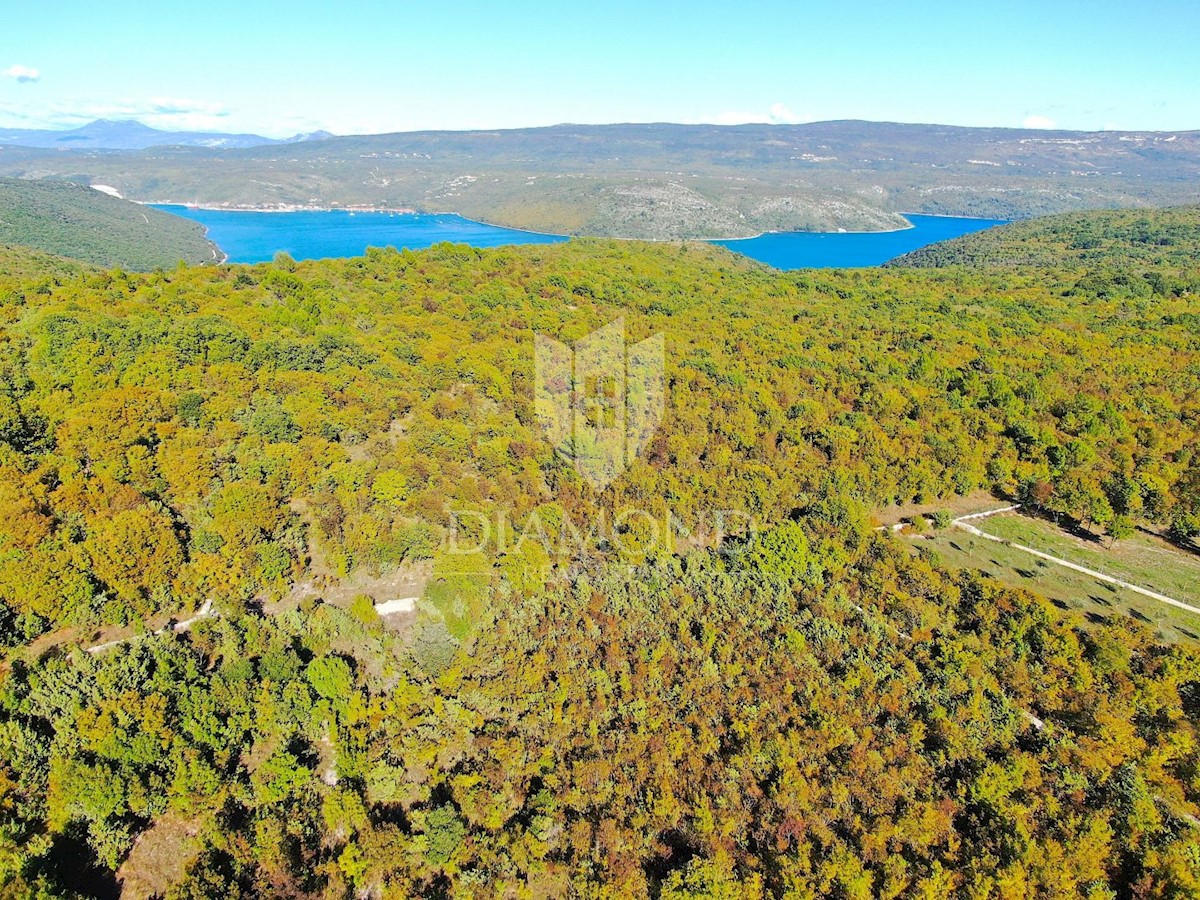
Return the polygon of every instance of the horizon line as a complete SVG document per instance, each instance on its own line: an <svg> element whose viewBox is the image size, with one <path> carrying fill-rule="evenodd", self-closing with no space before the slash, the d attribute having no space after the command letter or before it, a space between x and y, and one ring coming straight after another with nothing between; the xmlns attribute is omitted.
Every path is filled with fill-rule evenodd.
<svg viewBox="0 0 1200 900"><path fill-rule="evenodd" d="M800 122L755 122L733 123L671 121L621 121L596 123L578 122L561 122L543 125L527 125L500 127L428 128L338 133L319 127L309 131L299 131L281 138L273 138L256 131L226 131L203 129L171 129L152 126L136 118L122 119L102 117L67 127L36 127L0 125L0 130L67 134L99 124L134 125L164 134L197 134L238 137L250 136L276 141L312 134L328 135L323 139L425 134L477 134L574 128L667 127L708 128L727 130L755 128L802 128L826 125L852 124L964 130L1018 132L1034 134L1144 134L1163 135L1200 133L1200 127L1177 129L1080 129L1056 127L1051 128L1001 125L959 125L936 122L911 122L854 118L823 119Z"/></svg>

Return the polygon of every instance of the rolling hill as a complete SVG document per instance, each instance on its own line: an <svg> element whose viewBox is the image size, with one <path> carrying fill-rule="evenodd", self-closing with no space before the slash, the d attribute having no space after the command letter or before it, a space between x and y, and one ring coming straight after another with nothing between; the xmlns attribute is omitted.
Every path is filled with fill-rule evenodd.
<svg viewBox="0 0 1200 900"><path fill-rule="evenodd" d="M182 260L189 263L211 262L220 258L219 249L205 237L203 228L197 223L108 195L77 183L0 178L0 244L24 245L54 255L110 267L140 271L172 266Z"/></svg>
<svg viewBox="0 0 1200 900"><path fill-rule="evenodd" d="M0 174L24 177L54 176L113 185L133 199L235 207L362 206L456 213L505 226L568 234L664 239L741 237L769 230L884 230L904 226L903 212L1016 218L1092 208L1161 206L1200 201L1200 132L1072 132L841 121L798 125L572 125L499 131L423 132L348 137L237 149L174 147L125 152L0 147Z"/></svg>

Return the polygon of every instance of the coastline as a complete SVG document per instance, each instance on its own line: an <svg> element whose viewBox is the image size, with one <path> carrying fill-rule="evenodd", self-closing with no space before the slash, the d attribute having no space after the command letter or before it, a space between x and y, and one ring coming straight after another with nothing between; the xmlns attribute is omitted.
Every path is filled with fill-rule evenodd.
<svg viewBox="0 0 1200 900"><path fill-rule="evenodd" d="M908 218L908 214L900 213L907 223L904 227L876 230L855 230L841 229L837 231L766 230L747 237L727 238L714 238L698 239L708 242L737 242L756 239L771 235L803 234L810 235L828 235L832 236L846 235L882 234L897 233L910 230L916 227Z"/></svg>
<svg viewBox="0 0 1200 900"><path fill-rule="evenodd" d="M201 224L204 237L212 247L213 260L211 262L207 261L201 265L224 265L229 259L229 254L214 240L209 235L209 227ZM218 261L217 254L219 250L221 257Z"/></svg>
<svg viewBox="0 0 1200 900"><path fill-rule="evenodd" d="M788 230L767 230L744 236L711 238L699 237L648 238L617 235L596 235L564 234L510 226L473 218L454 211L447 210L427 213L431 215L451 215L480 225L531 234L568 239L585 238L656 243L693 242L706 243L747 241L770 235L786 234L849 235L889 234L911 230L917 227L911 220L911 216L925 216L933 218L959 219L1003 223L1011 221L980 216L950 215L908 212L897 212L906 222L903 227L873 230L806 231ZM408 212L420 213L414 210Z"/></svg>
<svg viewBox="0 0 1200 900"><path fill-rule="evenodd" d="M200 204L158 200L134 200L138 204L159 207L178 207L219 212L275 213L306 212L387 213L391 215L435 215L453 216L473 224L519 233L566 240L581 238L656 243L690 242L695 243L722 244L749 241L772 235L802 234L823 236L889 234L911 230L917 227L910 219L914 216L994 222L998 225L1008 221L975 216L903 212L897 213L907 224L896 228L865 230L809 231L770 229L751 234L731 237L674 237L662 238L609 235L566 234L506 225L475 218L450 210L423 211L408 207L328 206L304 204L278 204L266 206ZM228 259L227 253L222 263Z"/></svg>
<svg viewBox="0 0 1200 900"><path fill-rule="evenodd" d="M911 222L901 228L866 231L792 231L770 230L740 237L680 237L658 238L637 237L618 235L588 235L576 234L566 235L498 224L468 217L458 213L446 211L431 214L442 215L452 215L480 225L531 234L568 239L588 238L593 239L653 243L705 243L730 242L752 240L772 234L818 234L827 235L850 234L877 234L894 233L911 229L915 227ZM973 217L953 217L957 218L975 218Z"/></svg>
<svg viewBox="0 0 1200 900"><path fill-rule="evenodd" d="M311 212L387 213L397 215L453 216L478 225L528 234L559 238L566 240L582 236L541 231L478 220L450 210L424 211L406 207L378 207L352 206L340 207L282 204L271 206L236 206L197 204L158 200L132 201L141 205L157 207L176 207L221 212L272 213ZM627 240L649 240L640 238L620 238ZM670 240L691 240L684 237Z"/></svg>
<svg viewBox="0 0 1200 900"><path fill-rule="evenodd" d="M694 239L709 242L733 242L751 240L770 235L802 234L813 235L861 235L898 233L911 230L917 227L910 219L914 216L922 216L932 218L955 219L997 223L991 227L1006 223L1011 220L995 219L979 216L952 215L906 212L896 213L908 222L904 227L878 230L801 231L789 230L767 230L747 237L729 238Z"/></svg>
<svg viewBox="0 0 1200 900"><path fill-rule="evenodd" d="M157 207L168 206L222 212L286 213L297 212L343 212L358 213L421 214L419 210L403 207L378 207L356 206L335 207L299 204L280 204L269 206L227 205L197 204L166 200L132 200L136 204Z"/></svg>
<svg viewBox="0 0 1200 900"><path fill-rule="evenodd" d="M569 240L587 236L581 235L563 234L551 232L547 232L498 224L476 219L451 211L428 212L429 215L451 215L477 225L528 234L550 237L560 238L564 240Z"/></svg>

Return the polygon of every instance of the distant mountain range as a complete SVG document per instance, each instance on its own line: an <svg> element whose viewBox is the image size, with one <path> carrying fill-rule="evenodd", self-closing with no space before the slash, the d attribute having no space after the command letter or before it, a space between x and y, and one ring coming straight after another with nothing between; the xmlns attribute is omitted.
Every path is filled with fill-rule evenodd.
<svg viewBox="0 0 1200 900"><path fill-rule="evenodd" d="M1200 203L1200 132L1082 132L838 121L797 125L724 126L663 124L573 125L508 130L418 132L336 137L237 146L235 136L198 136L193 146L178 146L184 135L169 134L174 145L124 150L94 148L117 141L97 135L95 144L57 141L51 149L5 145L0 132L0 176L54 178L107 186L132 199L237 208L367 207L455 213L499 225L553 233L657 239L743 237L765 231L878 231L905 227L903 212L1013 219L1074 210ZM144 143L161 142L168 133L148 130Z"/></svg>
<svg viewBox="0 0 1200 900"><path fill-rule="evenodd" d="M211 132L175 132L156 129L134 120L114 120L100 119L75 129L65 130L31 129L0 129L0 145L47 149L60 148L78 150L138 150L167 146L184 146L229 149L247 148L268 145L295 143L332 137L329 132L319 131L283 139L274 139L252 134L231 134Z"/></svg>

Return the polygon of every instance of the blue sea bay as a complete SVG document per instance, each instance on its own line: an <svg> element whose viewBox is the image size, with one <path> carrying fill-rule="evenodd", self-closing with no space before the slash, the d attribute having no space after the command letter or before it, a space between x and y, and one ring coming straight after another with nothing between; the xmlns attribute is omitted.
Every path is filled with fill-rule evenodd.
<svg viewBox="0 0 1200 900"><path fill-rule="evenodd" d="M753 238L714 242L780 269L815 268L844 268L878 266L896 257L924 246L1002 224L1003 220L905 214L913 227L895 231L858 233L794 232L767 233Z"/></svg>
<svg viewBox="0 0 1200 900"><path fill-rule="evenodd" d="M222 210L158 204L159 209L200 222L207 228L209 237L226 253L231 263L255 263L269 261L279 252L285 252L298 260L360 256L370 246L421 249L446 241L484 247L518 244L562 242L568 238L497 227L476 222L455 215L333 210L304 210L280 212Z"/></svg>
<svg viewBox="0 0 1200 900"><path fill-rule="evenodd" d="M484 247L518 244L544 244L565 241L566 237L491 226L454 215L333 210L308 210L276 212L209 209L159 204L157 208L198 221L207 228L209 237L226 253L231 263L257 263L271 260L277 252L286 252L298 260L362 255L369 246L421 249L446 241ZM770 233L751 238L713 242L781 269L876 266L916 248L1000 224L1000 220L919 215L908 215L913 227L896 231L863 233L826 233L804 232Z"/></svg>

